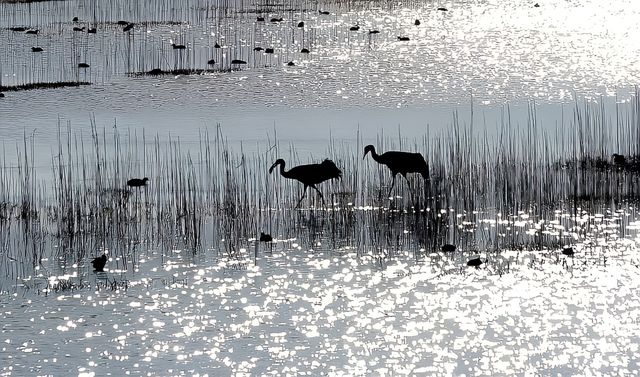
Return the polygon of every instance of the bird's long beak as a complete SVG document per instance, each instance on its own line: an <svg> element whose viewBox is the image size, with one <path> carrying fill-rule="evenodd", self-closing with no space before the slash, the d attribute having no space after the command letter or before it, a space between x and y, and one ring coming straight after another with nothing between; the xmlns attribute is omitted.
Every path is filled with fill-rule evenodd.
<svg viewBox="0 0 640 377"><path fill-rule="evenodd" d="M366 151L363 156L363 160L364 160L369 151Z"/></svg>
<svg viewBox="0 0 640 377"><path fill-rule="evenodd" d="M269 173L271 174L273 170L273 169L279 164L275 163L269 168Z"/></svg>

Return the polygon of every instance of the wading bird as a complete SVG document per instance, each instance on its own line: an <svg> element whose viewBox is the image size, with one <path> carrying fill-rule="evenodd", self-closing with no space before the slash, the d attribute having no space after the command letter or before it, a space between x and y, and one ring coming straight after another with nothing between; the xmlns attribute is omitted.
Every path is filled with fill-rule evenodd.
<svg viewBox="0 0 640 377"><path fill-rule="evenodd" d="M452 244L444 244L441 249L444 252L454 252L456 250L456 246Z"/></svg>
<svg viewBox="0 0 640 377"><path fill-rule="evenodd" d="M336 178L340 179L342 174L341 170L337 167L333 161L326 159L320 164L313 164L301 165L294 167L287 171L285 171L285 161L282 159L278 159L269 169L269 174L280 164L280 173L283 177L297 180L304 184L304 189L303 194L296 206L296 208L300 205L306 194L307 188L310 187L317 191L324 206L324 200L323 195L316 185L325 181Z"/></svg>
<svg viewBox="0 0 640 377"><path fill-rule="evenodd" d="M623 155L614 153L612 156L612 160L614 165L624 166L626 163L626 157Z"/></svg>
<svg viewBox="0 0 640 377"><path fill-rule="evenodd" d="M261 242L272 242L273 240L272 236L270 234L266 234L263 232L262 231L259 240Z"/></svg>
<svg viewBox="0 0 640 377"><path fill-rule="evenodd" d="M146 177L142 179L134 178L127 181L127 186L132 187L146 187L147 181L150 180Z"/></svg>
<svg viewBox="0 0 640 377"><path fill-rule="evenodd" d="M487 262L487 259L484 260L486 261L483 261L479 258L475 258L473 259L472 259L467 262L467 266L471 266L476 268L477 270L482 264Z"/></svg>
<svg viewBox="0 0 640 377"><path fill-rule="evenodd" d="M103 272L105 266L108 259L107 255L103 254L102 256L94 258L91 262L96 272Z"/></svg>
<svg viewBox="0 0 640 377"><path fill-rule="evenodd" d="M420 173L426 182L429 180L429 167L421 153L415 153L396 151L388 151L380 155L377 154L373 145L367 145L364 149L363 160L370 151L374 160L380 164L386 165L391 171L393 179L391 187L389 191L389 197L390 195L395 183L396 174L400 173L409 183L407 176L408 173Z"/></svg>

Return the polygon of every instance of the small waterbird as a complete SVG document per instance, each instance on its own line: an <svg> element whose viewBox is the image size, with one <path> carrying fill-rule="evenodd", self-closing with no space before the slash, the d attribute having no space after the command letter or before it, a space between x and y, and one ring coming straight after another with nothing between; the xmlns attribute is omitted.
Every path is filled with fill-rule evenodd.
<svg viewBox="0 0 640 377"><path fill-rule="evenodd" d="M562 254L568 256L574 256L575 253L572 247L566 246L568 247L564 247L562 251Z"/></svg>
<svg viewBox="0 0 640 377"><path fill-rule="evenodd" d="M612 155L612 160L614 165L622 166L626 165L626 158L624 155L615 153L613 154Z"/></svg>
<svg viewBox="0 0 640 377"><path fill-rule="evenodd" d="M4 98L5 97L4 93L0 92L0 98Z"/></svg>
<svg viewBox="0 0 640 377"><path fill-rule="evenodd" d="M353 31L358 31L360 29L359 25L355 24L357 25L355 25L349 28L351 29L348 30Z"/></svg>
<svg viewBox="0 0 640 377"><path fill-rule="evenodd" d="M324 11L320 10L319 13L319 14L324 15L328 15L331 13L328 11Z"/></svg>
<svg viewBox="0 0 640 377"><path fill-rule="evenodd" d="M91 28L87 29L87 33L94 34L98 33L97 32L97 28L93 27L95 28Z"/></svg>
<svg viewBox="0 0 640 377"><path fill-rule="evenodd" d="M78 66L78 68L88 68L91 66L87 63L79 63Z"/></svg>
<svg viewBox="0 0 640 377"><path fill-rule="evenodd" d="M263 22L265 21L264 17L261 16L257 16L256 19L257 22Z"/></svg>
<svg viewBox="0 0 640 377"><path fill-rule="evenodd" d="M441 249L444 252L454 252L456 250L456 246L451 244L444 244Z"/></svg>
<svg viewBox="0 0 640 377"><path fill-rule="evenodd" d="M475 258L473 259L472 259L467 262L467 266L471 266L476 268L477 270L482 264L487 262L487 259L484 260L486 261L483 261L479 258Z"/></svg>
<svg viewBox="0 0 640 377"><path fill-rule="evenodd" d="M210 61L209 59L207 63L208 65L212 65L216 64L216 61L214 59L210 59Z"/></svg>
<svg viewBox="0 0 640 377"><path fill-rule="evenodd" d="M33 52L43 52L43 49L40 47L32 47L31 50Z"/></svg>
<svg viewBox="0 0 640 377"><path fill-rule="evenodd" d="M146 177L142 179L134 178L127 181L127 186L132 187L146 187L146 185L149 179Z"/></svg>
<svg viewBox="0 0 640 377"><path fill-rule="evenodd" d="M232 64L236 64L240 65L243 64L247 64L247 62L243 60L237 59L233 59L231 63Z"/></svg>
<svg viewBox="0 0 640 377"><path fill-rule="evenodd" d="M187 46L183 45L173 43L171 44L173 49L175 49L182 50L187 48L185 47Z"/></svg>
<svg viewBox="0 0 640 377"><path fill-rule="evenodd" d="M409 37L403 36L399 36L396 38L400 41L409 41L410 39Z"/></svg>
<svg viewBox="0 0 640 377"><path fill-rule="evenodd" d="M443 11L444 12L448 11L448 9L444 7L440 7L436 9L439 11Z"/></svg>
<svg viewBox="0 0 640 377"><path fill-rule="evenodd" d="M287 66L295 66L295 63L293 61L289 61L287 64Z"/></svg>
<svg viewBox="0 0 640 377"><path fill-rule="evenodd" d="M297 26L297 27L302 28L305 26L305 23L302 21L298 23Z"/></svg>
<svg viewBox="0 0 640 377"><path fill-rule="evenodd" d="M266 54L274 54L274 48L267 48L264 50Z"/></svg>
<svg viewBox="0 0 640 377"><path fill-rule="evenodd" d="M31 29L24 32L27 34L37 35L39 32L39 30L37 29Z"/></svg>
<svg viewBox="0 0 640 377"><path fill-rule="evenodd" d="M375 30L369 30L369 34L378 34L380 33L379 30L373 29Z"/></svg>
<svg viewBox="0 0 640 377"><path fill-rule="evenodd" d="M421 23L419 19L417 19L414 21L414 25L416 26L419 26Z"/></svg>
<svg viewBox="0 0 640 377"><path fill-rule="evenodd" d="M261 242L272 242L273 240L272 236L263 232L262 231L259 240Z"/></svg>
<svg viewBox="0 0 640 377"><path fill-rule="evenodd" d="M269 171L270 175L277 166L280 166L280 174L285 178L298 180L300 182L304 185L303 195L297 203L296 208L299 206L306 194L307 188L310 187L317 191L324 206L324 200L323 195L316 185L325 181L335 178L339 180L341 178L342 172L335 164L332 160L326 159L321 164L313 164L301 165L294 167L287 171L285 169L285 161L282 159L277 159L274 164L270 167Z"/></svg>
<svg viewBox="0 0 640 377"><path fill-rule="evenodd" d="M306 54L310 53L309 49L305 48L301 49L300 53L304 53Z"/></svg>
<svg viewBox="0 0 640 377"><path fill-rule="evenodd" d="M386 165L391 170L392 176L392 184L388 194L390 195L395 183L396 174L401 174L408 182L407 173L420 173L426 182L429 180L429 167L422 154L398 151L388 151L380 155L377 154L373 145L367 145L364 149L363 160L369 152L374 160L380 164Z"/></svg>
<svg viewBox="0 0 640 377"><path fill-rule="evenodd" d="M91 262L94 268L94 271L99 272L103 272L105 266L108 259L107 255L105 254L104 254L99 257L94 258Z"/></svg>

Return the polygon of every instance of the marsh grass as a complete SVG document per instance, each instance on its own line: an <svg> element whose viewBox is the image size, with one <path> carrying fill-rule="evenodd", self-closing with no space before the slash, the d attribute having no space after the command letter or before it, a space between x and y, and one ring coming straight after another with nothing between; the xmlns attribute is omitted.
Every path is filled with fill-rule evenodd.
<svg viewBox="0 0 640 377"><path fill-rule="evenodd" d="M525 127L517 127L506 121L496 139L461 122L455 113L447 133L410 139L400 134L394 136L380 135L375 142L381 151L397 149L421 151L430 163L431 180L409 175L409 182L399 177L390 198L386 196L392 179L389 170L370 159L362 159L362 147L370 142L357 135L355 144L332 140L322 156L300 156L292 144L284 146L275 133L264 143L233 149L218 126L213 134L204 129L196 146L138 130L100 129L92 122L90 136L74 131L68 126L59 125L57 152L52 156L52 174L45 174L34 166L34 135L25 135L22 143L14 148L4 144L0 174L0 266L7 276L28 276L57 260L47 274L62 273L75 265L90 273L89 259L107 251L110 258L107 270L119 276L136 267L141 257L153 249L169 255L176 249L194 256L206 250L231 261L256 263L262 252L255 246L261 230L271 233L277 240L271 249L301 248L314 252L321 250L339 253L353 250L361 257L372 256L380 267L395 258L407 256L445 270L462 265L475 254L488 258L488 268L502 275L515 263L528 263L518 255L537 250L545 263L585 262L589 265L604 263L606 255L584 246L598 238L616 244L616 237L630 235L629 225L636 217L635 205L640 195L636 170L611 163L610 154L618 151L632 157L636 152L636 111L632 111L614 124L593 124L598 108L575 106L574 122L554 131L575 142L571 149L555 142L538 127L534 105ZM330 158L343 170L343 180L331 180L318 186L327 199L324 207L315 191L309 191L299 210L293 208L302 193L302 184L267 171L276 158L285 158L288 167ZM582 253L572 259L557 256L563 246L580 242L584 250L591 250L591 258ZM147 188L130 188L125 185L130 177L150 177ZM438 252L442 243L455 243L459 250L447 256ZM607 130L616 130L618 136L614 150ZM501 255L504 250L516 251L516 257L507 260Z"/></svg>

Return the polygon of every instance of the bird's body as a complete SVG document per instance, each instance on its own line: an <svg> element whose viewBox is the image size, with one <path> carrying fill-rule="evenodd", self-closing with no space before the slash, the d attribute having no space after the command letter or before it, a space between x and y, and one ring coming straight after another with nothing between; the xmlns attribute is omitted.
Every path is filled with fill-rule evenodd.
<svg viewBox="0 0 640 377"><path fill-rule="evenodd" d="M172 43L172 48L178 50L182 50L187 48L185 47L187 46L183 45Z"/></svg>
<svg viewBox="0 0 640 377"><path fill-rule="evenodd" d="M142 179L134 178L127 181L127 186L132 187L146 187L147 181L150 180L146 177Z"/></svg>
<svg viewBox="0 0 640 377"><path fill-rule="evenodd" d="M238 59L233 59L231 63L232 64L247 64L246 61Z"/></svg>
<svg viewBox="0 0 640 377"><path fill-rule="evenodd" d="M266 234L263 232L261 232L261 235L259 241L262 242L272 242L273 240L272 236L270 234Z"/></svg>
<svg viewBox="0 0 640 377"><path fill-rule="evenodd" d="M419 19L417 19L414 21L414 25L416 26L419 26L421 23Z"/></svg>
<svg viewBox="0 0 640 377"><path fill-rule="evenodd" d="M572 247L564 247L562 251L562 254L568 256L574 256L575 253Z"/></svg>
<svg viewBox="0 0 640 377"><path fill-rule="evenodd" d="M614 153L612 156L612 160L614 164L614 165L623 166L626 164L626 157L623 155Z"/></svg>
<svg viewBox="0 0 640 377"><path fill-rule="evenodd" d="M78 68L88 68L91 66L87 63L79 63L78 66Z"/></svg>
<svg viewBox="0 0 640 377"><path fill-rule="evenodd" d="M270 54L274 54L274 48L266 48L265 51L265 53Z"/></svg>
<svg viewBox="0 0 640 377"><path fill-rule="evenodd" d="M210 59L210 61L209 59L207 63L208 65L212 65L216 64L216 61L214 59Z"/></svg>
<svg viewBox="0 0 640 377"><path fill-rule="evenodd" d="M300 22L299 22L297 26L300 28L304 27L305 23L302 21Z"/></svg>
<svg viewBox="0 0 640 377"><path fill-rule="evenodd" d="M87 31L87 33L96 34L97 32L97 28L89 28Z"/></svg>
<svg viewBox="0 0 640 377"><path fill-rule="evenodd" d="M358 31L360 29L359 25L355 25L355 26L350 27L350 31Z"/></svg>
<svg viewBox="0 0 640 377"><path fill-rule="evenodd" d="M103 272L105 266L108 259L107 255L103 254L102 256L94 258L91 262L93 266L95 271L99 272Z"/></svg>
<svg viewBox="0 0 640 377"><path fill-rule="evenodd" d="M299 52L307 54L310 53L309 49L305 48L304 48Z"/></svg>
<svg viewBox="0 0 640 377"><path fill-rule="evenodd" d="M379 30L377 30L373 29L375 30L371 30L370 29L369 34L378 34L380 33Z"/></svg>
<svg viewBox="0 0 640 377"><path fill-rule="evenodd" d="M444 252L454 252L456 250L456 246L452 244L444 244L441 249Z"/></svg>
<svg viewBox="0 0 640 377"><path fill-rule="evenodd" d="M33 52L43 52L43 49L40 47L32 47L31 50Z"/></svg>
<svg viewBox="0 0 640 377"><path fill-rule="evenodd" d="M476 258L472 259L467 262L467 266L478 268L484 263L486 263L486 258L485 261L483 261L479 258Z"/></svg>
<svg viewBox="0 0 640 377"><path fill-rule="evenodd" d="M409 173L420 173L425 180L429 180L429 167L422 154L418 153L395 151L388 151L380 155L377 154L373 145L367 145L364 150L363 160L370 151L370 153L374 160L380 164L386 165L391 171L393 179L389 194L390 195L395 183L395 178L397 174L401 174L408 182L407 175Z"/></svg>
<svg viewBox="0 0 640 377"><path fill-rule="evenodd" d="M337 167L333 161L327 159L319 164L313 164L301 165L294 167L287 171L285 169L285 162L283 159L278 159L269 169L270 174L279 164L281 175L286 178L298 180L300 182L304 185L304 192L296 207L300 204L306 194L307 187L311 187L316 190L319 194L323 203L325 202L322 194L316 186L318 184L331 179L340 179L342 174L341 170Z"/></svg>

